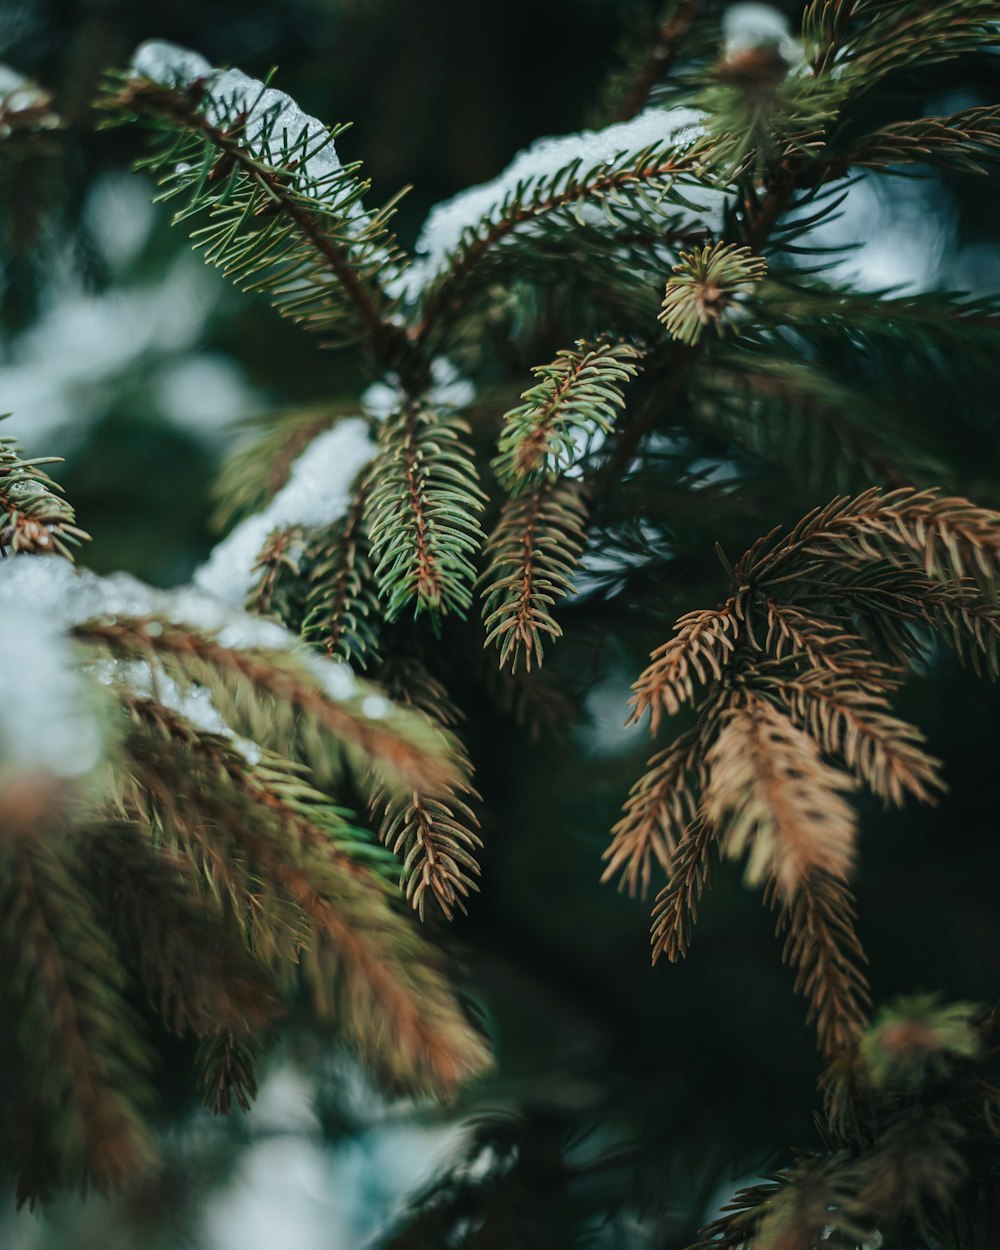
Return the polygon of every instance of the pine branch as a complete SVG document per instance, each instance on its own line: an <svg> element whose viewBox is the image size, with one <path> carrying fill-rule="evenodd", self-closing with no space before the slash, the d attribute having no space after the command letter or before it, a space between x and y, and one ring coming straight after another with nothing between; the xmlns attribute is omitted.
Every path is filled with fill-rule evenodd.
<svg viewBox="0 0 1000 1250"><path fill-rule="evenodd" d="M276 1015L276 999L262 967L249 956L237 927L231 925L201 881L194 864L187 856L151 842L140 826L122 822L107 823L89 830L88 861L96 887L104 897L118 948L128 952L149 997L164 1022L179 1035L189 1030L203 1038L225 1029L238 1036L263 1030Z"/></svg>
<svg viewBox="0 0 1000 1250"><path fill-rule="evenodd" d="M150 761L140 779L143 789L174 805L189 836L219 842L210 825L223 830L245 857L248 878L279 889L309 924L300 958L318 1012L334 1015L343 1031L369 1061L408 1088L446 1094L490 1064L485 1044L467 1023L448 986L439 956L393 908L389 886L365 866L364 848L318 822L326 816L340 817L321 796L267 765L263 775L224 739L197 730L181 716L151 709L161 733L186 748L188 760L182 765L175 751L159 751L152 760L135 740L128 744L134 767Z"/></svg>
<svg viewBox="0 0 1000 1250"><path fill-rule="evenodd" d="M640 353L629 344L601 344L592 349L581 341L574 350L560 351L553 363L531 369L539 383L521 395L526 402L506 413L493 467L500 482L511 495L557 478L575 465L581 449L597 431L606 436L612 431L618 410L624 407L623 386L637 376Z"/></svg>
<svg viewBox="0 0 1000 1250"><path fill-rule="evenodd" d="M344 127L327 130L303 115L288 97L243 77L203 68L192 74L186 65L189 55L161 44L177 63L145 72L143 58L131 75L112 77L101 104L118 122L139 119L154 132L154 152L140 163L162 186L161 199L181 199L174 222L193 222L192 237L205 256L244 290L265 293L280 314L344 344L363 338L384 365L399 364L406 338L392 319L392 305L380 281L401 259L387 226L394 208L371 212L360 207L368 185L356 178L357 165L341 166L332 144Z"/></svg>
<svg viewBox="0 0 1000 1250"><path fill-rule="evenodd" d="M451 317L462 308L470 286L502 271L505 262L514 263L523 275L528 267L541 265L550 273L553 264L545 265L547 254L559 260L561 245L572 236L578 249L598 257L614 242L615 232L625 232L633 239L644 235L659 245L695 241L706 232L691 222L692 206L685 193L706 189L703 177L707 146L700 142L676 151L659 144L619 155L586 168L577 160L549 175L527 179L512 190L475 225L466 228L460 241L447 259L447 267L425 290L414 336L419 343L444 333ZM599 231L588 224L587 209L601 225Z"/></svg>
<svg viewBox="0 0 1000 1250"><path fill-rule="evenodd" d="M935 489L918 492L910 487L886 493L875 487L853 498L840 497L804 517L785 538L770 540L770 546L754 548L737 564L738 575L762 585L771 584L815 558L845 557L861 565L882 560L906 571L921 566L927 577L961 582L968 576L978 576L990 584L996 577L1000 560L1000 513L974 505L965 499L939 496Z"/></svg>
<svg viewBox="0 0 1000 1250"><path fill-rule="evenodd" d="M695 683L703 684L721 678L723 669L733 652L741 630L743 610L738 599L731 599L720 609L698 611L682 616L675 627L675 636L651 652L651 662L633 685L629 723L636 723L649 711L651 733L656 734L664 710L674 716L684 704L695 700Z"/></svg>
<svg viewBox="0 0 1000 1250"><path fill-rule="evenodd" d="M89 534L75 525L75 512L71 505L59 495L60 488L44 471L41 466L60 462L56 457L23 459L15 438L0 437L0 549L9 548L12 553L54 554L73 561L72 548L89 539Z"/></svg>
<svg viewBox="0 0 1000 1250"><path fill-rule="evenodd" d="M377 584L369 556L370 540L364 518L371 486L367 475L355 491L345 515L330 527L313 553L302 636L332 659L366 668L378 659L378 628L381 618Z"/></svg>
<svg viewBox="0 0 1000 1250"><path fill-rule="evenodd" d="M483 843L478 833L479 821L466 799L479 799L472 785L472 766L457 738L453 740L455 756L462 762L463 779L445 796L431 799L416 792L379 797L373 806L382 808L379 837L402 862L401 883L404 893L422 920L425 916L427 898L431 899L445 919L451 920L456 909L465 912L465 899L478 888L476 879L481 871L475 854ZM462 718L443 687L418 661L399 659L384 666L381 676L393 700L403 705L412 705L449 732Z"/></svg>
<svg viewBox="0 0 1000 1250"><path fill-rule="evenodd" d="M801 882L792 897L783 896L773 884L767 890L769 906L778 908L777 935L784 938L782 957L795 971L795 989L806 997L809 1005L807 1021L816 1025L820 1049L827 1057L837 1054L854 1045L865 1024L870 1001L863 965L867 961L855 930L855 904L848 887L840 880L825 874L816 874Z"/></svg>
<svg viewBox="0 0 1000 1250"><path fill-rule="evenodd" d="M669 12L652 31L644 31L640 52L626 81L619 86L621 96L615 110L615 120L628 121L640 113L650 100L657 86L668 76L683 48L685 37L698 16L699 9L703 7L702 0L679 0L669 6Z"/></svg>
<svg viewBox="0 0 1000 1250"><path fill-rule="evenodd" d="M857 675L844 675L817 669L789 679L767 672L760 688L779 697L796 723L818 742L826 753L843 759L848 768L878 796L900 807L908 793L922 802L934 803L935 793L944 789L939 762L923 750L924 736L913 726L890 715L888 702L882 694L858 684Z"/></svg>
<svg viewBox="0 0 1000 1250"><path fill-rule="evenodd" d="M393 708L389 701L342 670L311 670L305 658L259 648L240 649L168 622L122 616L112 621L93 621L73 628L74 638L107 648L114 654L166 665L170 676L185 685L194 684L208 689L216 707L234 729L245 731L252 740L283 749L296 738L316 761L329 756L329 738L337 740L359 769L374 769L380 783L391 789L402 786L432 793L453 783L456 771L438 732L415 713Z"/></svg>
<svg viewBox="0 0 1000 1250"><path fill-rule="evenodd" d="M681 836L669 866L669 880L657 896L653 911L651 932L652 960L654 965L663 954L673 964L685 957L690 945L699 902L711 882L712 858L718 839L718 830L699 814Z"/></svg>
<svg viewBox="0 0 1000 1250"><path fill-rule="evenodd" d="M484 499L473 463L461 440L468 430L462 419L411 400L383 424L380 432L379 453L371 470L371 488L366 515L370 530L375 571L386 606L386 619L395 620L407 604L413 603L417 615L426 611L434 621L451 610L464 617L471 604L475 572L472 561L482 542L479 518Z"/></svg>
<svg viewBox="0 0 1000 1250"><path fill-rule="evenodd" d="M920 0L899 0L895 3L878 5L861 0L813 0L802 19L809 60L823 74L834 79L843 97L869 91L888 76L918 65L922 71L936 63L984 50L997 42L995 26L996 9L991 0L944 0L929 7Z"/></svg>
<svg viewBox="0 0 1000 1250"><path fill-rule="evenodd" d="M622 817L612 830L613 840L602 856L607 862L600 878L604 883L620 873L619 889L627 889L630 895L647 895L651 880L653 860L671 878L674 871L674 855L679 842L683 845L691 828L699 822L699 804L695 784L700 787L703 777L704 742L700 732L690 729L648 761L647 770L632 788Z"/></svg>
<svg viewBox="0 0 1000 1250"><path fill-rule="evenodd" d="M151 1165L156 1151L141 1109L148 1100L146 1077L150 1058L122 996L124 976L113 947L83 887L79 853L68 837L56 834L42 838L20 837L0 850L0 893L2 897L3 991L6 1008L15 1021L21 1079L40 1111L30 1131L37 1143L27 1157L43 1153L51 1162L58 1182L92 1184L102 1192L116 1187ZM23 1174L18 1201L35 1200L40 1179Z"/></svg>
<svg viewBox="0 0 1000 1250"><path fill-rule="evenodd" d="M225 1032L204 1039L199 1050L198 1060L204 1092L204 1105L216 1114L228 1115L232 1112L234 1099L243 1112L249 1111L258 1091L255 1073L256 1054L252 1045L237 1040L231 1033Z"/></svg>
<svg viewBox="0 0 1000 1250"><path fill-rule="evenodd" d="M782 463L817 489L853 486L858 469L868 482L896 487L941 476L944 468L907 431L887 424L884 405L807 361L782 359L752 351L729 348L724 356L716 357L711 370L701 370L691 394L697 421L728 435L765 460Z"/></svg>
<svg viewBox="0 0 1000 1250"><path fill-rule="evenodd" d="M512 674L523 657L525 671L542 666L544 637L554 642L564 632L551 612L554 605L573 590L572 580L585 544L586 507L581 483L565 479L550 483L544 482L504 503L495 528L485 547L486 570L483 575L483 612L486 631L485 646L498 645L501 669L509 664Z"/></svg>
<svg viewBox="0 0 1000 1250"><path fill-rule="evenodd" d="M777 660L791 659L805 664L809 670L836 675L883 689L891 689L901 682L900 671L878 665L867 650L863 639L838 619L827 619L805 609L798 603L781 602L770 596L764 596L767 630L762 646L763 651Z"/></svg>
<svg viewBox="0 0 1000 1250"><path fill-rule="evenodd" d="M306 551L306 534L300 525L272 531L256 558L251 570L252 582L245 605L247 611L255 615L272 619L296 631L300 627L305 609L302 600L302 584L303 564Z"/></svg>
<svg viewBox="0 0 1000 1250"><path fill-rule="evenodd" d="M747 883L772 882L783 898L792 899L800 888L821 874L832 879L844 879L852 868L856 830L854 811L841 795L854 787L848 776L821 761L818 743L767 701L747 691L739 703L727 710L719 734L707 752L708 782L705 792L705 818L719 829L724 853L733 858L747 855Z"/></svg>
<svg viewBox="0 0 1000 1250"><path fill-rule="evenodd" d="M889 124L866 135L853 144L836 163L846 168L866 168L880 170L917 163L951 171L986 174L988 165L1000 160L1000 106L980 106L962 110L945 117L928 117Z"/></svg>
<svg viewBox="0 0 1000 1250"><path fill-rule="evenodd" d="M748 247L718 242L691 253L682 252L667 283L661 311L658 318L675 340L692 346L700 340L706 328L712 326L720 337L728 329L748 290L763 279L767 271L767 260L753 254Z"/></svg>

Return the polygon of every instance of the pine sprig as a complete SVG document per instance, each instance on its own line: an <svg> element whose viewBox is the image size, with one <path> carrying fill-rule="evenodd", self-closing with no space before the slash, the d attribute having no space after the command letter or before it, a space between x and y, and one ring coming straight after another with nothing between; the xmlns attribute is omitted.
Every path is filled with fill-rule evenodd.
<svg viewBox="0 0 1000 1250"><path fill-rule="evenodd" d="M252 614L272 619L296 629L301 625L304 609L302 600L301 583L306 546L306 532L299 526L291 526L283 529L276 529L268 536L251 569L252 582L245 603L246 610Z"/></svg>
<svg viewBox="0 0 1000 1250"><path fill-rule="evenodd" d="M402 785L431 793L455 780L455 766L448 756L447 744L425 718L405 709L394 709L387 699L349 675L312 670L304 659L280 652L227 646L210 637L171 623L122 616L108 622L96 620L73 628L75 638L107 648L114 654L166 666L170 676L186 686L196 685L208 689L221 715L255 741L279 745L298 738L317 761L329 755L330 740L335 738L362 772L373 769L380 782L391 789ZM343 690L342 697L331 693L323 684L331 676Z"/></svg>
<svg viewBox="0 0 1000 1250"><path fill-rule="evenodd" d="M996 43L995 6L988 0L945 0L930 7L917 0L901 0L897 3L878 5L862 0L813 0L803 15L803 32L807 56L817 71L835 80L839 94L846 96L868 91L888 76L919 64L922 69L939 62L980 51Z"/></svg>
<svg viewBox="0 0 1000 1250"><path fill-rule="evenodd" d="M3 436L0 440L0 549L9 549L11 553L55 554L72 561L74 548L90 536L75 524L75 509L59 494L60 488L43 469L43 465L59 463L58 457L24 459L15 439Z"/></svg>
<svg viewBox="0 0 1000 1250"><path fill-rule="evenodd" d="M334 1015L346 1036L368 1060L408 1089L445 1094L489 1064L487 1048L465 1019L447 983L440 957L392 907L392 892L384 878L368 869L374 852L355 839L340 814L307 785L275 769L276 760L254 766L227 740L198 730L178 714L148 708L145 716L152 733L145 744L138 738L128 743L134 769L140 769L142 788L173 812L168 825L189 845L223 847L223 855L241 867L248 888L267 882L304 921L291 929L294 955L277 953L280 960L299 960L318 1012ZM245 896L254 913L260 913L262 900ZM231 845L220 844L218 830L224 831Z"/></svg>
<svg viewBox="0 0 1000 1250"><path fill-rule="evenodd" d="M607 862L600 879L606 882L621 874L619 888L645 897L650 887L654 860L668 877L674 872L673 858L678 845L688 840L690 830L700 823L698 791L704 780L704 745L701 734L695 729L682 734L667 748L650 759L646 771L631 789L622 819L612 829L612 842L603 854Z"/></svg>
<svg viewBox="0 0 1000 1250"><path fill-rule="evenodd" d="M737 566L737 573L762 585L770 583L811 558L840 554L858 565L883 561L903 570L921 568L929 578L962 583L966 577L978 577L991 584L1000 572L1000 513L977 506L962 498L942 496L934 489L922 491L906 488L888 492L873 488L852 499L841 497L807 515L786 537L760 548L752 548Z"/></svg>
<svg viewBox="0 0 1000 1250"><path fill-rule="evenodd" d="M452 738L463 776L446 795L431 798L416 791L388 796L378 795L372 805L381 811L379 837L401 862L401 889L422 920L426 916L428 901L449 921L457 910L466 912L465 900L478 889L477 879L480 873L477 852L482 846L478 819L469 802L480 799L472 784L472 766L459 739ZM416 707L451 735L462 718L443 685L418 661L399 657L386 663L380 674L395 702Z"/></svg>
<svg viewBox="0 0 1000 1250"><path fill-rule="evenodd" d="M357 415L357 404L324 404L299 409L285 410L255 416L239 424L238 433L243 435L226 458L213 486L215 505L212 521L215 528L220 530L250 514L260 511L288 482L295 461L316 438L343 418Z"/></svg>
<svg viewBox="0 0 1000 1250"><path fill-rule="evenodd" d="M820 872L805 879L790 897L771 884L767 896L769 904L778 910L777 937L784 938L783 959L795 972L795 988L808 1002L807 1020L816 1027L820 1051L829 1057L850 1049L867 1023L870 998L864 967L866 958L855 928L856 908L852 894L843 879Z"/></svg>
<svg viewBox="0 0 1000 1250"><path fill-rule="evenodd" d="M705 818L719 829L723 851L727 856L747 859L746 874L748 885L773 882L783 897L792 898L801 885L820 872L834 879L846 879L853 863L856 826L854 812L842 795L854 787L850 777L822 762L819 744L764 699L750 696L726 710L718 736L707 753L708 781L705 793Z"/></svg>
<svg viewBox="0 0 1000 1250"><path fill-rule="evenodd" d="M486 570L483 575L483 613L486 632L485 646L497 645L501 669L508 665L513 673L521 660L526 671L543 664L544 640L555 641L563 632L552 612L554 605L572 591L573 579L585 544L586 506L582 485L576 480L565 479L552 483L545 482L505 502L485 550Z"/></svg>
<svg viewBox="0 0 1000 1250"><path fill-rule="evenodd" d="M762 280L767 272L767 260L753 254L748 247L718 242L689 253L683 251L666 286L665 295L658 319L677 341L690 345L698 343L707 327L713 327L718 335L724 334L731 324L746 291Z"/></svg>
<svg viewBox="0 0 1000 1250"><path fill-rule="evenodd" d="M83 885L80 849L68 834L51 833L45 837L24 836L0 848L0 893L2 897L3 993L5 1014L18 1021L16 1034L22 1082L42 1112L20 1130L36 1138L26 1157L46 1157L52 1175L21 1175L19 1201L34 1200L49 1183L93 1185L101 1190L115 1188L151 1164L156 1155L153 1139L143 1113L149 1098L147 1077L151 1057L122 994L125 971Z"/></svg>
<svg viewBox="0 0 1000 1250"><path fill-rule="evenodd" d="M632 720L650 712L651 729L691 702L699 722L654 759L631 793L607 856L632 888L648 885L654 859L673 881L677 843L683 847L681 876L661 897L654 919L654 952L682 953L709 865L692 860L697 846L706 857L717 838L727 854L747 856L749 882L766 884L767 898L780 907L779 932L786 934L785 952L811 1005L822 1049L831 1054L857 1036L867 1001L850 897L845 882L853 860L855 815L843 796L859 780L887 801L900 805L908 795L930 803L943 786L937 762L925 752L920 731L892 715L889 698L908 666L925 654L927 631L937 631L990 672L996 667L1000 611L996 605L1000 514L933 491L871 489L853 498L840 497L810 513L785 535L778 529L760 539L732 565L723 555L732 593L722 608L686 614L633 687ZM839 758L850 772L839 771L826 761Z"/></svg>
<svg viewBox="0 0 1000 1250"><path fill-rule="evenodd" d="M371 471L371 486L366 513L377 580L388 620L394 620L411 603L417 616L426 611L433 621L450 611L464 617L471 604L475 571L472 561L481 544L480 514L485 496L479 487L474 463L462 443L468 427L458 416L412 400L384 422L380 432L379 452Z"/></svg>
<svg viewBox="0 0 1000 1250"><path fill-rule="evenodd" d="M888 170L900 165L923 164L944 170L984 174L988 166L1000 159L1000 106L978 106L941 117L928 117L889 124L866 135L849 147L843 158L846 167Z"/></svg>
<svg viewBox="0 0 1000 1250"><path fill-rule="evenodd" d="M638 375L640 352L629 344L602 344L592 349L581 341L574 350L560 351L553 363L531 369L538 382L521 396L525 403L506 413L493 467L499 481L511 495L558 477L574 466L581 448L596 432L608 436L624 403L623 387Z"/></svg>
<svg viewBox="0 0 1000 1250"><path fill-rule="evenodd" d="M241 932L205 886L194 862L181 852L154 844L140 824L117 820L93 828L87 858L111 921L117 944L126 951L161 1020L175 1033L210 1037L222 1030L238 1037L265 1031L278 1012L277 998L263 967L248 953Z"/></svg>
<svg viewBox="0 0 1000 1250"><path fill-rule="evenodd" d="M243 89L227 87L227 75L213 71L186 81L182 71L167 73L162 83L137 70L130 75L112 77L101 103L118 122L140 120L151 129L155 143L151 155L139 163L159 181L162 200L179 199L174 222L189 223L195 246L244 290L264 293L280 313L340 344L363 339L384 363L397 363L402 349L401 332L392 320L392 305L381 279L401 258L388 228L392 205L373 213L360 204L370 185L357 179L358 164L341 166L331 145L344 128L319 129L273 90L246 79Z"/></svg>
<svg viewBox="0 0 1000 1250"><path fill-rule="evenodd" d="M637 723L648 712L650 716L650 732L656 734L664 711L669 715L675 715L683 705L694 701L696 686L720 680L741 632L742 605L738 599L730 599L722 608L689 613L680 619L675 627L675 636L651 652L650 663L634 684L629 723Z"/></svg>
<svg viewBox="0 0 1000 1250"><path fill-rule="evenodd" d="M821 668L793 678L767 673L761 687L779 698L793 718L828 755L843 759L848 768L878 796L899 807L908 793L921 802L933 802L943 787L938 764L923 748L924 738L917 728L890 715L888 700L878 692L859 684L856 675L841 675Z"/></svg>
<svg viewBox="0 0 1000 1250"><path fill-rule="evenodd" d="M697 908L702 896L711 883L712 855L718 840L718 830L700 814L685 830L679 841L668 870L668 882L657 896L653 910L651 932L652 960L654 965L663 954L672 964L685 957L689 948L697 915Z"/></svg>
<svg viewBox="0 0 1000 1250"><path fill-rule="evenodd" d="M378 630L381 614L377 583L369 554L370 540L365 518L371 488L367 476L356 490L344 515L325 532L313 549L303 625L303 637L331 658L365 669L377 660L379 643Z"/></svg>
<svg viewBox="0 0 1000 1250"><path fill-rule="evenodd" d="M705 170L710 144L701 138L676 148L658 144L586 166L578 159L550 174L528 178L508 192L480 221L466 228L442 270L424 290L415 332L420 342L441 335L468 299L471 291L508 267L515 267L521 276L553 274L561 263L583 255L602 266L620 252L619 236L626 243L654 243L659 247L701 240L708 233L699 219L698 190L705 191Z"/></svg>

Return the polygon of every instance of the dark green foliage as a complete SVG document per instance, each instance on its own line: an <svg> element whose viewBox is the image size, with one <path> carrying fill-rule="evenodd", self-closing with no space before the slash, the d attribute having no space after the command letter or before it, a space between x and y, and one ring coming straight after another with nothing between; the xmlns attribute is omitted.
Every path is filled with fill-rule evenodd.
<svg viewBox="0 0 1000 1250"><path fill-rule="evenodd" d="M462 419L418 401L405 403L397 413L387 419L380 432L379 455L373 466L366 510L376 580L386 604L386 617L392 621L411 603L416 616L426 611L433 621L450 611L464 616L471 604L475 570L472 561L482 542L478 514L484 507L474 464L461 442L468 429Z"/></svg>
<svg viewBox="0 0 1000 1250"><path fill-rule="evenodd" d="M990 82L995 3L829 0L781 9L801 21L801 36L734 29L724 6L707 0L648 12L648 36L608 95L610 117L680 104L704 111L645 147L629 140L512 183L467 216L453 246L407 261L354 167L322 163L331 133L252 107L216 73L116 76L104 103L155 132L150 168L214 265L343 352L313 400L263 417L222 474L220 522L245 521L293 482L296 459L343 416L379 433L377 454L352 480L330 471L330 515L296 520L292 505L257 553L247 607L304 639L245 645L170 613L114 612L70 627L88 678L110 674L113 728L101 772L34 808L0 776L4 856L54 855L40 879L81 940L65 981L95 1020L84 1058L124 1102L95 1154L51 1109L66 1081L65 1037L49 1051L63 1085L34 1070L14 1126L43 1125L19 1147L25 1195L74 1179L118 1180L100 1150L139 1168L147 1156L145 1045L124 999L141 1004L149 1027L196 1037L206 1106L223 1113L252 1103L256 1062L276 1028L330 1027L391 1089L451 1095L491 1062L436 940L453 920L495 1016L501 1080L469 1093L467 1146L399 1215L386 1243L397 1246L730 1247L734 1250L986 1250L997 1231L996 1018L965 1002L991 991L987 803L975 798L993 706L972 680L1000 669L1000 521L993 442L1000 322L995 297L853 288L825 234L840 212L862 244L851 188L861 171L945 171L947 194L997 156L996 108L939 102L969 71ZM20 992L52 973L23 870L4 886L15 917L12 999L32 1028L44 1028L43 1000ZM633 727L647 717L658 742L613 831L602 874L635 896L658 884L651 938L655 972L642 965L641 917L630 899L596 891L601 837L641 765ZM79 536L50 493L39 492L34 535ZM797 1040L812 1024L825 1069L814 1133L801 1113L820 1061ZM7 547L30 552L24 516L6 505ZM618 689L652 652L634 685L629 734L608 729L629 714ZM775 1171L773 1149L794 1139L803 1149ZM946 990L880 1002L926 981Z"/></svg>

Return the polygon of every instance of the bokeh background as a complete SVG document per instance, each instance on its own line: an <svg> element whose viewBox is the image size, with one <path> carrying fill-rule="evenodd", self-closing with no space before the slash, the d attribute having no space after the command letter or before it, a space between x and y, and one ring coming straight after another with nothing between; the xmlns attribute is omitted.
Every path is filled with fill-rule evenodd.
<svg viewBox="0 0 1000 1250"><path fill-rule="evenodd" d="M442 1111L380 1096L330 1040L293 1021L267 1067L256 1111L221 1124L195 1111L194 1093L171 1075L180 1058L163 1055L165 1168L144 1190L113 1202L62 1200L44 1218L0 1205L0 1244L19 1250L196 1246L211 1250L349 1250L378 1242L406 1199L461 1142L468 1115L517 1108L541 1152L520 1190L554 1182L545 1159L552 1142L585 1160L640 1144L639 1162L594 1172L589 1195L567 1196L566 1246L611 1192L621 1196L622 1217L593 1233L594 1245L679 1247L739 1178L759 1174L792 1145L812 1145L817 1061L766 913L733 872L720 875L686 964L649 968L646 907L597 886L599 858L619 803L648 750L642 735L622 730L626 685L639 657L613 641L596 652L567 646L556 670L568 694L591 685L579 727L535 741L467 707L480 787L490 800L483 892L455 932L499 1053L498 1075L460 1107ZM143 38L167 38L259 77L279 65L278 85L318 118L355 123L337 145L343 159L363 159L379 200L412 183L397 216L402 241L413 241L430 205L497 172L530 140L593 122L616 49L649 15L639 0L506 0L498 6L450 0L64 0L0 0L0 59L48 88L65 126L0 169L0 410L15 414L5 424L32 454L65 456L57 472L93 540L82 559L98 571L124 568L160 586L185 581L213 544L211 482L243 419L259 412L357 392L361 374L350 354L330 355L202 264L131 166L142 149L138 132L97 130L90 105L106 68L124 64ZM939 806L888 814L867 803L858 897L876 998L928 988L986 1003L996 996L1000 942L996 692L944 658L902 694L901 712L925 728L952 786ZM865 180L825 237L830 246L864 242L837 263L866 287L994 292L1000 287L998 179ZM981 502L1000 506L996 392L971 372L960 389L913 387L913 418L947 438L961 488ZM922 86L922 111L936 114L998 99L998 58L936 68ZM738 519L748 542L757 533L750 491ZM686 607L685 586L649 589ZM794 23L802 5L783 4Z"/></svg>

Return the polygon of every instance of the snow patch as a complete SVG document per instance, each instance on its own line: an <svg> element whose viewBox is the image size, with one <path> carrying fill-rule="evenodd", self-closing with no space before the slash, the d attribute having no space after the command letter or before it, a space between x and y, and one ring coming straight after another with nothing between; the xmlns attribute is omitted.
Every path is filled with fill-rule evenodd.
<svg viewBox="0 0 1000 1250"><path fill-rule="evenodd" d="M446 268L448 257L457 249L465 233L489 217L519 187L553 175L577 160L582 170L613 161L619 156L658 144L683 149L703 135L704 114L698 110L681 106L668 109L650 107L631 120L601 129L539 139L521 153L497 178L468 190L436 206L429 215L417 241L415 260L392 285L392 293L412 300ZM712 190L698 191L706 206L702 218L711 230L721 227L724 193ZM605 220L598 209L597 221ZM693 211L677 208L678 214Z"/></svg>
<svg viewBox="0 0 1000 1250"><path fill-rule="evenodd" d="M344 514L349 504L351 487L360 469L373 458L376 448L365 419L359 417L345 419L313 440L294 464L289 480L263 511L244 520L213 550L209 559L195 574L194 582L201 590L227 604L238 606L245 602L253 580L253 566L268 537L274 530L295 526L310 528L328 526Z"/></svg>
<svg viewBox="0 0 1000 1250"><path fill-rule="evenodd" d="M102 753L104 737L92 698L88 700L86 683L74 669L71 644L42 606L30 601L11 600L0 603L0 650L5 658L0 666L0 763L17 771L41 771L67 778L85 775L97 765Z"/></svg>
<svg viewBox="0 0 1000 1250"><path fill-rule="evenodd" d="M205 89L204 114L214 126L230 125L238 115L244 119L242 141L256 158L286 165L290 150L296 159L296 189L321 196L330 208L338 208L351 218L363 218L367 216L359 200L343 201L351 196L353 180L335 193L335 185L344 171L328 128L318 119L305 113L289 95L252 78L238 69L216 70L205 58L196 53L167 42L154 40L144 43L134 52L132 74L171 88L184 88L197 83Z"/></svg>

